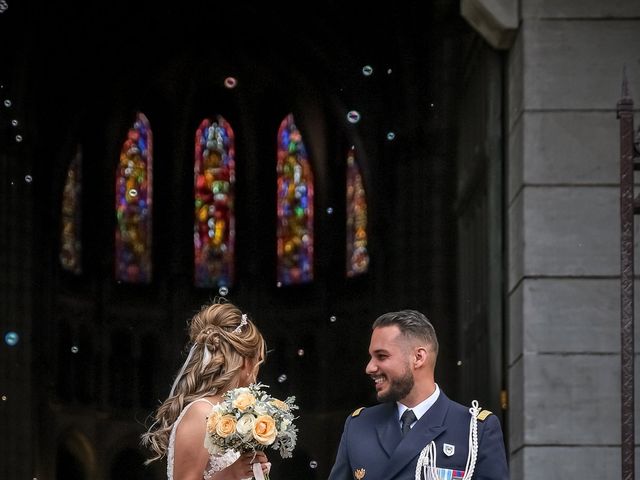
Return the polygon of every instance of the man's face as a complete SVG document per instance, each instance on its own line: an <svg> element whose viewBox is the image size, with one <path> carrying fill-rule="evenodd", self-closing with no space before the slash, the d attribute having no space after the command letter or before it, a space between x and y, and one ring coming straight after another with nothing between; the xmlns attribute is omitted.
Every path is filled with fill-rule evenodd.
<svg viewBox="0 0 640 480"><path fill-rule="evenodd" d="M378 400L382 402L402 400L410 393L414 385L414 378L410 363L410 347L397 326L380 327L373 330L369 350L370 360L366 367L366 373L374 380Z"/></svg>

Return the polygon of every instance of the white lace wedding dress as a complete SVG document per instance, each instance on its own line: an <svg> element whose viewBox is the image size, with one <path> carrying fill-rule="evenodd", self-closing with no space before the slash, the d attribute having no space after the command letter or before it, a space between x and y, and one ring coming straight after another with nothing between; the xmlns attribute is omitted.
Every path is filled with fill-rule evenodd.
<svg viewBox="0 0 640 480"><path fill-rule="evenodd" d="M211 480L214 474L220 471L230 465L237 460L240 455L235 451L228 451L220 455L210 455L209 461L206 469L203 473L203 480ZM183 417L192 405L197 402L206 402L213 406L211 402L203 397L195 400L187 405L182 411L173 426L170 436L167 454L167 474L168 480L173 480L174 458L175 437L178 426Z"/></svg>

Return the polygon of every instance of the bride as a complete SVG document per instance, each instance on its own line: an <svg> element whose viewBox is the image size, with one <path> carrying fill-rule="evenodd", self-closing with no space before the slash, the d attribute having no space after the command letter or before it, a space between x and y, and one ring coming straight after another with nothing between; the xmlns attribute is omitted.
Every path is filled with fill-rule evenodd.
<svg viewBox="0 0 640 480"><path fill-rule="evenodd" d="M253 463L259 463L264 473L269 471L270 465L263 451L241 454L232 450L220 455L209 454L204 445L206 418L213 405L222 401L222 395L229 390L255 383L260 365L265 357L265 342L257 328L250 319L231 303L213 303L203 307L190 321L189 332L191 346L187 358L175 380L168 398L160 405L155 414L155 422L142 437L142 443L150 448L156 455L146 463L167 457L167 480L241 480L253 477Z"/></svg>

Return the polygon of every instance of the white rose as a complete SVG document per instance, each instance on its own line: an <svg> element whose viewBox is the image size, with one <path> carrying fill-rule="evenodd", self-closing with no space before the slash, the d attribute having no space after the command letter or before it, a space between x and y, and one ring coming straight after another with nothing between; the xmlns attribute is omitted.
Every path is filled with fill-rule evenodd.
<svg viewBox="0 0 640 480"><path fill-rule="evenodd" d="M254 406L254 408L253 408L256 413L260 415L264 415L268 414L268 405L263 402L257 402Z"/></svg>
<svg viewBox="0 0 640 480"><path fill-rule="evenodd" d="M237 432L244 438L251 437L255 421L255 417L251 414L245 414L238 420L236 428Z"/></svg>
<svg viewBox="0 0 640 480"><path fill-rule="evenodd" d="M241 395L245 394L252 394L251 390L248 388L244 387L241 387L234 389L232 393L233 393L233 399L234 399Z"/></svg>

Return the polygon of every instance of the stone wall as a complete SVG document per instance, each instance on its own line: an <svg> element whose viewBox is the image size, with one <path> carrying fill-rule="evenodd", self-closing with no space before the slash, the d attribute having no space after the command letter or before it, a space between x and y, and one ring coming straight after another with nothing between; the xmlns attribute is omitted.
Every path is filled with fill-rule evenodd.
<svg viewBox="0 0 640 480"><path fill-rule="evenodd" d="M633 0L620 1L521 0L515 39L506 54L506 111L507 179L508 277L507 294L509 339L508 358L510 405L508 434L512 479L619 478L621 471L620 448L620 290L619 151L616 103L620 95L624 64L637 107L640 103L640 2Z"/></svg>

